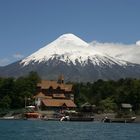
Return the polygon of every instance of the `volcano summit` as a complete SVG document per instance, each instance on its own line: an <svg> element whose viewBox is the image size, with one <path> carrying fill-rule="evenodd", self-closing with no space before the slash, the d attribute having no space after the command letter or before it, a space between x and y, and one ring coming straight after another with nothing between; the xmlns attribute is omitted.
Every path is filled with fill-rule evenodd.
<svg viewBox="0 0 140 140"><path fill-rule="evenodd" d="M1 68L0 69L0 76L8 76L8 77L12 76L16 77L25 75L31 71L35 71L44 79L57 79L58 75L63 74L64 74L66 81L73 81L77 82L82 81L80 82L94 81L98 79L102 79L106 80L110 79L115 80L121 78L131 77L135 78L139 78L140 76L140 65L138 64L130 63L130 62L119 59L113 57L103 53L103 52L96 51L93 46L84 41L78 37L72 34L64 34L49 44L45 46L29 56L22 60Z"/></svg>

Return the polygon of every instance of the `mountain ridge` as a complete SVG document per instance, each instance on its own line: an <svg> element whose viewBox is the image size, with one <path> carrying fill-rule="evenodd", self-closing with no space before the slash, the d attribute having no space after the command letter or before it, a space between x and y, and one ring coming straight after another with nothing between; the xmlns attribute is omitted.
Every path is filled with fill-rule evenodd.
<svg viewBox="0 0 140 140"><path fill-rule="evenodd" d="M79 81L86 82L91 82L95 81L99 79L107 80L111 79L112 80L116 80L122 78L130 77L135 78L140 78L140 65L129 62L122 59L111 56L105 53L95 49L94 45L89 44L78 37L72 34L64 34L52 42L35 52L22 60L9 65L2 68L0 68L0 76L11 77L11 76L16 77L23 76L27 74L31 71L35 71L39 74L42 79L56 79L60 74L64 74L65 76L66 81L70 81L79 82Z"/></svg>

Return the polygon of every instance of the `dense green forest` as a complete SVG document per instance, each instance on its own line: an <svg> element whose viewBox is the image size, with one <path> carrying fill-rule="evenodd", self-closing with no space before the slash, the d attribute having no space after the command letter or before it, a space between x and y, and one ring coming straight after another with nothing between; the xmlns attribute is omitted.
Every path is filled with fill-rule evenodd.
<svg viewBox="0 0 140 140"><path fill-rule="evenodd" d="M0 111L8 109L14 109L23 108L25 105L25 98L27 98L28 99L33 97L35 93L37 83L41 80L36 72L31 72L25 77L20 77L16 79L14 78L0 78Z"/></svg>
<svg viewBox="0 0 140 140"><path fill-rule="evenodd" d="M120 105L123 103L128 103L132 105L135 112L135 113L139 113L140 109L140 80L127 78L128 79L121 79L117 81L111 81L113 80L107 81L99 80L93 83L82 83L78 84L78 83L74 85L75 99L75 101L79 106L84 103L87 102L93 105L93 104L97 106L99 110L101 110L105 112L116 111L117 111L120 109Z"/></svg>
<svg viewBox="0 0 140 140"><path fill-rule="evenodd" d="M128 79L121 79L117 81L107 81L99 80L93 83L73 83L73 90L75 97L75 103L79 106L85 103L89 103L92 105L96 105L98 109L106 112L115 111L119 110L121 103L129 103L133 106L133 110L137 113L140 112L140 80L126 78ZM25 97L31 99L34 95L36 92L36 84L41 80L36 72L30 72L26 77L12 78L0 78L0 111L2 110L9 109L13 109L24 108L25 102Z"/></svg>

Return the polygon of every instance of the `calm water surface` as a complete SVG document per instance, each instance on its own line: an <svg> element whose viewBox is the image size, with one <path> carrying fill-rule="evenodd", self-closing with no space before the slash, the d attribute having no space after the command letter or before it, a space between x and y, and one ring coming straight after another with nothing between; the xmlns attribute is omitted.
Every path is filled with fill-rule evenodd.
<svg viewBox="0 0 140 140"><path fill-rule="evenodd" d="M10 120L4 121L6 120L0 120L0 140L140 140L140 124L116 124L89 122L68 122L48 121L28 121Z"/></svg>

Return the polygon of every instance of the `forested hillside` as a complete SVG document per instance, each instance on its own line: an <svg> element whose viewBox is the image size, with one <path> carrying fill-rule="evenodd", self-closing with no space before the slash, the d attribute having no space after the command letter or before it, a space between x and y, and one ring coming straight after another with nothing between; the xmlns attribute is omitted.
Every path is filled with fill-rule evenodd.
<svg viewBox="0 0 140 140"><path fill-rule="evenodd" d="M115 111L119 110L121 102L122 103L128 103L132 104L134 112L139 112L140 110L140 80L134 79L121 79L117 81L107 81L99 80L93 83L73 83L73 90L75 97L75 103L79 106L85 103L89 103L93 105L94 103L98 109L106 112ZM24 108L25 102L25 98L30 99L30 103L32 103L34 94L36 93L36 86L40 79L37 73L33 72L31 72L25 77L20 77L16 79L14 78L0 78L0 110Z"/></svg>

